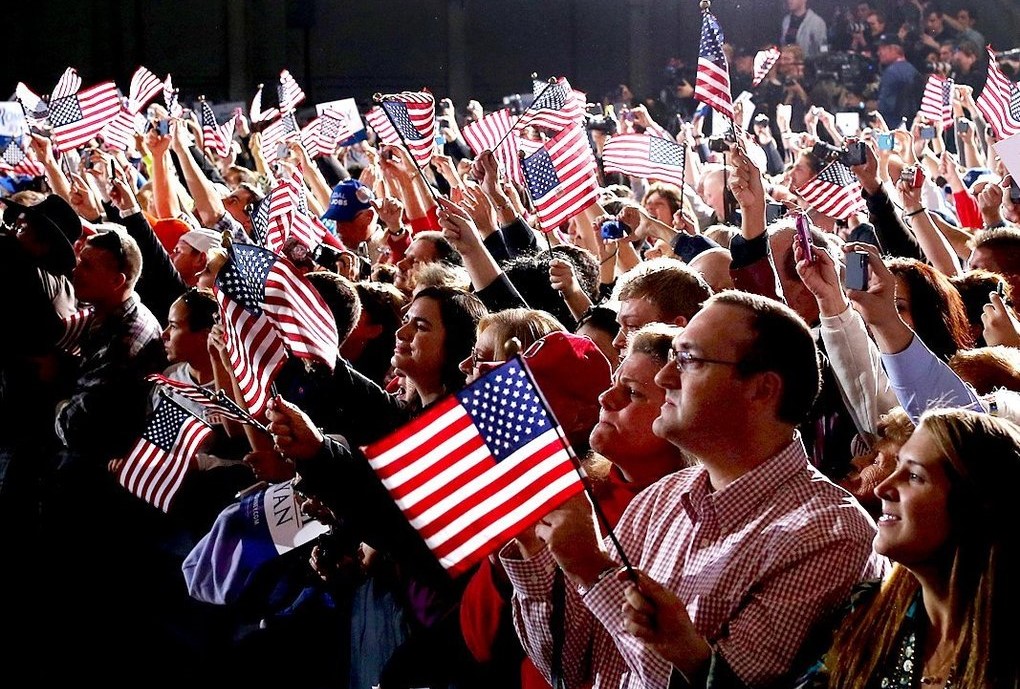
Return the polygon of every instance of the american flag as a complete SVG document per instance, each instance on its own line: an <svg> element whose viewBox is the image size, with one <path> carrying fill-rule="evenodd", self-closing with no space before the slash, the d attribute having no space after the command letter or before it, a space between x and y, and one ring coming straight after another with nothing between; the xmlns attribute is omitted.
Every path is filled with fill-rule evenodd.
<svg viewBox="0 0 1020 689"><path fill-rule="evenodd" d="M944 127L953 126L951 95L954 84L953 80L940 75L933 74L928 77L921 101L920 114L932 123L941 122Z"/></svg>
<svg viewBox="0 0 1020 689"><path fill-rule="evenodd" d="M214 113L209 103L203 100L201 104L200 113L203 130L203 148L211 149L219 156L224 158L228 156L233 137L234 120L230 119L223 125L218 124Z"/></svg>
<svg viewBox="0 0 1020 689"><path fill-rule="evenodd" d="M513 128L518 132L529 126L544 128L556 132L570 128L584 119L585 95L572 89L567 79L562 77L551 84L545 84L540 93L537 93L535 99Z"/></svg>
<svg viewBox="0 0 1020 689"><path fill-rule="evenodd" d="M125 150L130 147L134 134L138 131L139 119L138 114L147 103L157 96L164 87L163 83L151 72L141 65L135 72L132 78L127 99L122 104L117 116L110 121L102 131L101 135L105 143L120 150Z"/></svg>
<svg viewBox="0 0 1020 689"><path fill-rule="evenodd" d="M311 157L332 156L339 142L348 138L353 134L345 115L334 110L327 110L310 122L301 131L301 141Z"/></svg>
<svg viewBox="0 0 1020 689"><path fill-rule="evenodd" d="M441 401L385 439L363 448L366 458L408 520L452 577L458 576L560 504L584 490L571 451L520 358L514 358L457 393Z"/></svg>
<svg viewBox="0 0 1020 689"><path fill-rule="evenodd" d="M215 393L203 386L192 385L169 378L161 374L152 374L145 378L199 405L209 413L217 414L227 419L243 424L248 423L248 418L239 407L223 395L221 390Z"/></svg>
<svg viewBox="0 0 1020 689"><path fill-rule="evenodd" d="M603 165L606 172L619 172L627 175L671 183L683 187L684 181L685 149L669 139L643 134L614 135L603 147Z"/></svg>
<svg viewBox="0 0 1020 689"><path fill-rule="evenodd" d="M133 74L129 89L128 106L134 113L140 112L145 105L159 94L163 86L162 82L151 72L141 65Z"/></svg>
<svg viewBox="0 0 1020 689"><path fill-rule="evenodd" d="M734 116L733 105L727 61L722 48L724 40L722 32L717 20L711 12L705 11L703 17L695 90L695 98L711 107L732 120Z"/></svg>
<svg viewBox="0 0 1020 689"><path fill-rule="evenodd" d="M261 144L263 152L267 159L272 160L276 158L276 150L279 144L300 137L300 129L297 124L293 111L285 114L278 120L267 127L261 134Z"/></svg>
<svg viewBox="0 0 1020 689"><path fill-rule="evenodd" d="M234 244L228 249L228 259L216 277L216 293L225 330L228 356L249 412L257 417L266 410L271 382L287 356L287 349L300 358L318 360L333 369L338 352L338 336L334 317L314 287L284 259L270 251L254 245Z"/></svg>
<svg viewBox="0 0 1020 689"><path fill-rule="evenodd" d="M89 307L75 312L62 319L63 331L55 346L72 354L80 352L79 345L82 337L91 325L94 319L94 310Z"/></svg>
<svg viewBox="0 0 1020 689"><path fill-rule="evenodd" d="M403 92L398 94L389 94L383 96L380 104L420 168L424 168L429 165L435 150L435 140L436 128L434 96L427 92Z"/></svg>
<svg viewBox="0 0 1020 689"><path fill-rule="evenodd" d="M579 213L596 201L597 183L597 165L585 132L579 125L575 124L544 143L540 149L522 160L522 167L527 186L538 214L543 231L549 232Z"/></svg>
<svg viewBox="0 0 1020 689"><path fill-rule="evenodd" d="M42 127L47 124L48 112L48 104L24 84L24 83L20 82L16 85L15 96L22 106L28 123L33 126Z"/></svg>
<svg viewBox="0 0 1020 689"><path fill-rule="evenodd" d="M381 107L376 106L365 113L365 118L383 144L400 145L400 138L390 121Z"/></svg>
<svg viewBox="0 0 1020 689"><path fill-rule="evenodd" d="M280 79L277 89L278 95L279 109L281 113L286 113L295 110L298 105L305 100L305 94L288 70L283 70L280 75Z"/></svg>
<svg viewBox="0 0 1020 689"><path fill-rule="evenodd" d="M463 137L476 156L489 149L503 168L508 178L520 183L524 182L520 165L518 141L520 137L512 131L513 124L510 110L505 108L485 115L482 119L467 126L462 131Z"/></svg>
<svg viewBox="0 0 1020 689"><path fill-rule="evenodd" d="M780 57L780 53L779 49L773 46L764 50L758 51L755 56L753 62L753 73L752 86L755 87L759 85L769 73Z"/></svg>
<svg viewBox="0 0 1020 689"><path fill-rule="evenodd" d="M180 104L178 90L174 88L172 81L172 76L168 73L163 85L163 97L166 108L171 117L180 117L183 113L183 108Z"/></svg>
<svg viewBox="0 0 1020 689"><path fill-rule="evenodd" d="M817 175L796 191L808 204L820 213L836 219L845 220L855 213L864 210L866 203L862 195L862 188L850 169L838 161L833 161Z"/></svg>
<svg viewBox="0 0 1020 689"><path fill-rule="evenodd" d="M994 52L989 45L987 49L989 57L986 83L980 95L975 102L978 109L986 121L992 128L997 138L1002 139L1020 132L1020 89L1002 73L997 64Z"/></svg>
<svg viewBox="0 0 1020 689"><path fill-rule="evenodd" d="M320 220L309 214L303 179L298 175L294 178L277 178L272 189L259 203L252 218L254 234L263 246L279 254L289 237L293 236L310 250L314 250L321 243L327 230Z"/></svg>
<svg viewBox="0 0 1020 689"><path fill-rule="evenodd" d="M249 113L249 118L252 123L268 122L273 120L280 114L278 109L274 107L264 111L262 109L262 95L264 84L259 84L250 106Z"/></svg>
<svg viewBox="0 0 1020 689"><path fill-rule="evenodd" d="M80 90L81 80L73 69L68 68L50 97L48 115L51 128L51 136L55 150L65 152L85 145L105 127L107 123L117 115L121 108L121 102L118 90L113 82L105 82L84 90Z"/></svg>
<svg viewBox="0 0 1020 689"><path fill-rule="evenodd" d="M150 417L144 432L128 455L117 476L119 483L133 494L165 512L169 509L185 477L191 459L212 432L211 428L168 397L164 397Z"/></svg>
<svg viewBox="0 0 1020 689"><path fill-rule="evenodd" d="M45 168L41 163L29 157L22 145L19 136L10 140L0 155L0 169L8 170L17 175L23 175L37 177L45 175Z"/></svg>

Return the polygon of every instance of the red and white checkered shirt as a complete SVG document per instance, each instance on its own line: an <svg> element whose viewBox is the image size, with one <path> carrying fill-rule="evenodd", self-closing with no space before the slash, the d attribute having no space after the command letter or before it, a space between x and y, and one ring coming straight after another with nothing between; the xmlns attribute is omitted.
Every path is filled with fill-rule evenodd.
<svg viewBox="0 0 1020 689"><path fill-rule="evenodd" d="M842 603L855 583L882 575L888 563L872 551L875 523L853 498L810 465L798 437L774 457L715 493L702 466L668 475L635 497L614 530L630 562L680 596L695 627L749 687L770 685L788 672L813 623ZM605 576L583 596L568 587L562 672L568 688L594 683L595 689L666 688L671 666L644 647L642 643L623 630L624 582ZM550 677L552 585L555 562L547 548L528 560L520 560L512 543L500 555L514 587L513 606L515 628L527 652L546 677ZM619 561L615 548L605 539L610 555Z"/></svg>

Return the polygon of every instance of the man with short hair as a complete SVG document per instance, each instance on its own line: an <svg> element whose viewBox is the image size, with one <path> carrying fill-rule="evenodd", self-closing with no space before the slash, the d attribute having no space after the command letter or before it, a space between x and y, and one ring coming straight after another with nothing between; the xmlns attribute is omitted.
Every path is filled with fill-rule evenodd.
<svg viewBox="0 0 1020 689"><path fill-rule="evenodd" d="M971 241L972 251L968 261L970 269L985 269L1001 274L1010 284L1013 294L1020 294L1020 229L1013 227L998 227L977 232Z"/></svg>
<svg viewBox="0 0 1020 689"><path fill-rule="evenodd" d="M883 574L883 561L872 553L875 523L852 497L811 467L795 429L807 416L819 388L819 357L807 325L786 306L761 296L728 291L712 297L673 341L673 357L656 375L656 383L665 389L665 401L652 430L701 461L699 466L668 475L634 498L614 531L623 553L608 538L600 542L587 500L574 500L553 512L499 553L513 587L514 622L524 647L547 678L560 671L567 687L666 687L674 670L692 687L723 681L748 686L770 686L790 677L799 650L814 624L841 605L856 583ZM628 583L621 564L624 558L675 594L688 615L685 633L675 642L686 651L673 667L624 630L622 608ZM562 668L553 668L552 585L557 564L569 581L563 604Z"/></svg>
<svg viewBox="0 0 1020 689"><path fill-rule="evenodd" d="M73 273L73 282L77 298L93 307L92 321L79 343L83 359L70 396L58 404L56 414L56 433L68 451L104 462L126 452L141 432L144 422L146 390L145 375L161 370L166 364L159 322L133 291L142 268L141 255L136 242L127 234L117 231L109 231L88 237Z"/></svg>
<svg viewBox="0 0 1020 689"><path fill-rule="evenodd" d="M819 15L809 8L807 0L786 0L787 7L789 12L783 18L781 28L780 45L797 44L803 49L806 58L814 57L822 52L822 46L827 43L827 29L826 22Z"/></svg>
<svg viewBox="0 0 1020 689"><path fill-rule="evenodd" d="M684 326L698 311L702 303L712 295L712 289L700 274L682 262L671 258L658 258L640 264L623 275L616 286L614 297L620 304L617 317L621 328L612 344L624 355L626 351L628 336L645 325L655 322Z"/></svg>
<svg viewBox="0 0 1020 689"><path fill-rule="evenodd" d="M414 291L416 284L416 272L421 265L434 262L439 262L454 266L463 266L464 262L462 257L440 231L426 231L418 232L408 247L403 258L396 263L397 273L394 279L394 286L409 297Z"/></svg>

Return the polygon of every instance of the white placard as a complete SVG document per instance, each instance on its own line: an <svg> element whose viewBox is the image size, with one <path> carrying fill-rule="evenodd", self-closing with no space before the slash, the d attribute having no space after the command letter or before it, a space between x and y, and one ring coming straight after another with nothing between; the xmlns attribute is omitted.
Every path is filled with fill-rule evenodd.
<svg viewBox="0 0 1020 689"><path fill-rule="evenodd" d="M1014 181L1020 183L1020 132L1004 139L993 144L996 153L1012 177Z"/></svg>
<svg viewBox="0 0 1020 689"><path fill-rule="evenodd" d="M24 115L24 112L21 104L17 102L0 102L0 136L19 137L28 133L28 125Z"/></svg>

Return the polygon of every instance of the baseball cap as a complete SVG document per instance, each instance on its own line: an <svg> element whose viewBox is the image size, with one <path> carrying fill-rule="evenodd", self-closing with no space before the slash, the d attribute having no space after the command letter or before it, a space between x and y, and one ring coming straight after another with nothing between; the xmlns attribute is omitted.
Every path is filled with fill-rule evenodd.
<svg viewBox="0 0 1020 689"><path fill-rule="evenodd" d="M83 231L81 220L71 206L63 199L55 194L51 194L38 204L29 206L3 198L3 202L7 207L3 214L3 220L6 225L12 225L21 214L50 245L50 251L40 260L43 266L56 273L69 276L77 263L73 245L81 236Z"/></svg>
<svg viewBox="0 0 1020 689"><path fill-rule="evenodd" d="M196 250L205 253L214 248L218 248L222 246L222 237L220 233L204 228L198 228L187 232L182 235L180 239Z"/></svg>
<svg viewBox="0 0 1020 689"><path fill-rule="evenodd" d="M610 363L592 340L587 337L564 332L553 332L537 340L524 352L522 356L553 413L561 423L567 419L576 418L590 429L598 422L599 408L598 397L612 385L612 375Z"/></svg>
<svg viewBox="0 0 1020 689"><path fill-rule="evenodd" d="M345 180L335 186L331 194L329 207L321 218L342 222L349 222L360 212L371 207L370 200L374 197L371 189L356 180Z"/></svg>
<svg viewBox="0 0 1020 689"><path fill-rule="evenodd" d="M887 46L894 45L902 47L903 45L902 41L898 35L894 33L887 33L881 35L878 40L878 46Z"/></svg>

